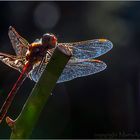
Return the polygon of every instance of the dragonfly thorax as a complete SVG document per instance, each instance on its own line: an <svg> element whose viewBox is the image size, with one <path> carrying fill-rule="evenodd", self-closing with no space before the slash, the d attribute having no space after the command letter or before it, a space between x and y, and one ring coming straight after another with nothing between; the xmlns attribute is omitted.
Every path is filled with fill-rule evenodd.
<svg viewBox="0 0 140 140"><path fill-rule="evenodd" d="M37 63L42 60L43 57L45 57L48 50L56 47L57 42L57 38L52 34L47 34L49 33L45 34L42 36L41 42L36 42L32 43L26 53L26 60L33 64L34 65L36 63Z"/></svg>
<svg viewBox="0 0 140 140"><path fill-rule="evenodd" d="M33 66L36 62L37 63L42 60L43 56L44 58L48 49L43 46L42 44L38 43L32 43L29 49L27 50L26 55L26 61L30 62Z"/></svg>

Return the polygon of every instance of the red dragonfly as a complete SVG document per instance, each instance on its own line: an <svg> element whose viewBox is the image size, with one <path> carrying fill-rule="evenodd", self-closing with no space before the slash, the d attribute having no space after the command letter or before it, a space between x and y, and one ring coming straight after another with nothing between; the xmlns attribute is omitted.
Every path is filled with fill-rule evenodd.
<svg viewBox="0 0 140 140"><path fill-rule="evenodd" d="M26 77L28 77L36 82L37 82L50 59L55 47L59 46L60 47L67 47L71 50L73 54L71 58L66 66L57 82L58 83L68 81L78 77L81 77L89 75L94 74L103 70L106 68L106 64L100 60L94 59L93 58L99 57L107 52L112 49L113 45L109 40L103 39L96 39L78 42L70 43L57 43L57 38L52 34L44 34L41 39L36 39L33 43L29 44L25 39L18 34L14 28L10 26L8 34L11 41L13 47L16 53L16 56L3 53L0 53L0 60L9 66L21 72L21 73L17 81L14 85L2 107L0 111L0 122L2 121L6 114L13 100L15 95L22 84Z"/></svg>

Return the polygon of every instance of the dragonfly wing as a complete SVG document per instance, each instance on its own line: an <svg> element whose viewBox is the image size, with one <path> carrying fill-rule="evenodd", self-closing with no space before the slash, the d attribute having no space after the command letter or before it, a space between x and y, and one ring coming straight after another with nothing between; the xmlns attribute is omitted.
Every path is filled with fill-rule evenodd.
<svg viewBox="0 0 140 140"><path fill-rule="evenodd" d="M106 39L92 39L94 40L80 41L82 42L66 43L60 43L60 44L69 46L73 51L73 56L74 58L83 59L89 59L98 57L106 53L110 50L111 50L113 46L112 42Z"/></svg>
<svg viewBox="0 0 140 140"><path fill-rule="evenodd" d="M40 68L40 63L35 65L34 65L33 69L30 71L29 76L30 79L36 82L38 82L38 81L41 76L43 72L46 67L47 63L42 63ZM38 70L39 70L39 71L38 72Z"/></svg>
<svg viewBox="0 0 140 140"><path fill-rule="evenodd" d="M76 78L86 76L97 73L105 69L106 68L106 64L103 62L99 60L96 60L92 59L94 60L90 59L92 60L84 59L86 60L82 59L71 59L66 66L63 71L58 81L57 82L57 83L66 82L64 81L69 81ZM41 68L40 72L37 73L39 66L39 64L35 66L34 66L33 70L29 73L29 78L34 81L37 82L41 76L47 64L48 63L43 63Z"/></svg>
<svg viewBox="0 0 140 140"><path fill-rule="evenodd" d="M29 73L29 78L34 81L37 82L41 76L43 72L46 67L46 66L48 63L51 57L50 54L53 53L53 50L49 50L49 52L45 55L47 56L43 58L41 62L34 65L33 68Z"/></svg>
<svg viewBox="0 0 140 140"><path fill-rule="evenodd" d="M23 61L22 60L17 58L17 57L13 55L9 55L4 53L0 53L0 61L1 61L5 64L21 72L21 71L23 68Z"/></svg>
<svg viewBox="0 0 140 140"><path fill-rule="evenodd" d="M8 34L11 41L13 47L15 51L17 56L21 58L25 57L25 55L27 51L27 50L29 47L29 43L22 37L18 34L14 28L10 26L9 29Z"/></svg>
<svg viewBox="0 0 140 140"><path fill-rule="evenodd" d="M106 68L106 64L103 62L99 60L93 60L95 59L91 60L93 59L90 60L86 59L88 60L84 59L86 60L77 59L73 59L69 61L62 73L58 81L56 82L59 83L67 81L80 77L86 76L97 73L105 69Z"/></svg>

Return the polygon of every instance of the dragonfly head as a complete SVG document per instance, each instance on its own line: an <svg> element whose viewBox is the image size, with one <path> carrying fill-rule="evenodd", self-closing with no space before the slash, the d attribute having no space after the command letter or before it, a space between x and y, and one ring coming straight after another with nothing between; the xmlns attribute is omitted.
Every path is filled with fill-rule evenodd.
<svg viewBox="0 0 140 140"><path fill-rule="evenodd" d="M43 46L47 46L49 48L47 49L55 48L55 47L57 44L57 37L56 39L55 35L47 33L43 35L42 38L42 44Z"/></svg>

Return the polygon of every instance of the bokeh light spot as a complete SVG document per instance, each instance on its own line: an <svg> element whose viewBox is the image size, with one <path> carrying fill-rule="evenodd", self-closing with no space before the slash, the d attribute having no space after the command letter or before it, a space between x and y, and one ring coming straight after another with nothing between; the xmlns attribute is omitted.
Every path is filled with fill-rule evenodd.
<svg viewBox="0 0 140 140"><path fill-rule="evenodd" d="M55 3L51 2L48 3L44 2L40 4L36 7L34 14L34 21L37 27L39 27L41 29L51 29L58 23L60 16L60 11L58 7Z"/></svg>

